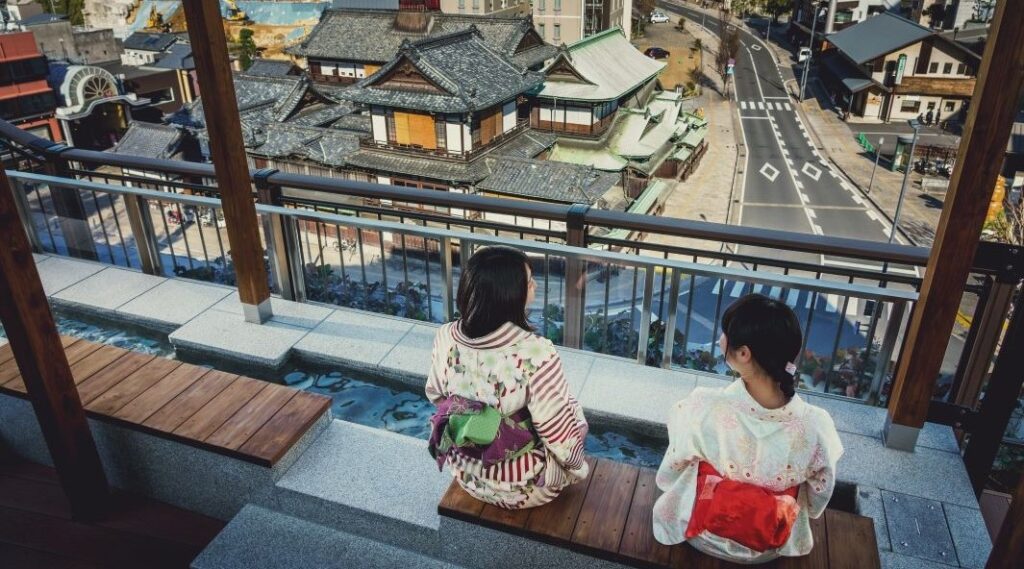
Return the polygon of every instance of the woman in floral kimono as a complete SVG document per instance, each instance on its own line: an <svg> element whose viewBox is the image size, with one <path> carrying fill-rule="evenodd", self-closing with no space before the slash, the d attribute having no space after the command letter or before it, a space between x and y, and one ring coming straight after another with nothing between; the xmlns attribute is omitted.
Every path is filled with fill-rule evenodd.
<svg viewBox="0 0 1024 569"><path fill-rule="evenodd" d="M796 368L794 362L801 349L801 329L796 315L784 304L760 295L749 295L737 300L724 314L719 344L729 366L741 376L726 388L698 388L672 408L668 424L669 447L657 475L657 484L664 493L655 504L653 516L654 535L661 544L676 544L684 541L710 555L740 563L761 563L782 556L800 556L811 552L813 542L808 519L821 516L834 490L836 464L843 450L832 420L824 410L804 402L794 390Z"/></svg>
<svg viewBox="0 0 1024 569"><path fill-rule="evenodd" d="M431 420L432 429L429 448L440 468L447 463L458 483L471 495L483 501L507 509L533 508L551 501L568 485L587 477L588 466L584 459L584 443L588 427L579 404L569 393L559 356L550 341L534 334L526 320L526 306L534 300L535 285L527 257L519 250L503 247L490 247L479 250L469 261L460 278L457 303L461 318L440 328L436 336L425 394L438 408Z"/></svg>

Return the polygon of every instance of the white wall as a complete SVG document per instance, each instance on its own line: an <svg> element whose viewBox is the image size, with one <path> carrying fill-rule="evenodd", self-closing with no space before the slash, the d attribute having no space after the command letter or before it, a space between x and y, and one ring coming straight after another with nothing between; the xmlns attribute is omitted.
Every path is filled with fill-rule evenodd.
<svg viewBox="0 0 1024 569"><path fill-rule="evenodd" d="M449 152L463 152L462 135L463 130L461 124L453 119L449 119L445 124L446 132L446 147Z"/></svg>
<svg viewBox="0 0 1024 569"><path fill-rule="evenodd" d="M510 101L503 106L503 132L507 132L515 128L517 118L516 105L515 101Z"/></svg>
<svg viewBox="0 0 1024 569"><path fill-rule="evenodd" d="M382 108L376 107L371 110L371 121L374 141L378 143L388 143L386 121Z"/></svg>

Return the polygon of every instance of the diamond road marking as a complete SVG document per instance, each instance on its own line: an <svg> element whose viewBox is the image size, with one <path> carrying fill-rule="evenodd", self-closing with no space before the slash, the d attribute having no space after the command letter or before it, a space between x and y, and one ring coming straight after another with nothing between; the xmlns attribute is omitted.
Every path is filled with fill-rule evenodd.
<svg viewBox="0 0 1024 569"><path fill-rule="evenodd" d="M815 181L819 181L822 171L818 168L810 163L805 163L804 167L800 171Z"/></svg>
<svg viewBox="0 0 1024 569"><path fill-rule="evenodd" d="M766 177L770 182L774 182L780 173L780 171L769 163L766 162L763 167L759 171L759 173Z"/></svg>
<svg viewBox="0 0 1024 569"><path fill-rule="evenodd" d="M762 48L757 44L752 44L749 48L755 51L760 51Z"/></svg>

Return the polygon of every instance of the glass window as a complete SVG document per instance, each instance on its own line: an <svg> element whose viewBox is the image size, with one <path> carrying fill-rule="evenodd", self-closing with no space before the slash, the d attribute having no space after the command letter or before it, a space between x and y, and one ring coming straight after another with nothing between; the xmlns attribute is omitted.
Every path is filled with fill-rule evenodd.
<svg viewBox="0 0 1024 569"><path fill-rule="evenodd" d="M480 1L478 0L473 0L473 2L472 6L474 11L479 10L480 5Z"/></svg>
<svg viewBox="0 0 1024 569"><path fill-rule="evenodd" d="M937 73L938 71L938 62L931 62L929 66L929 68L928 73L933 74Z"/></svg>
<svg viewBox="0 0 1024 569"><path fill-rule="evenodd" d="M946 101L944 107L944 111L947 112L953 112L955 109L955 102L951 101Z"/></svg>
<svg viewBox="0 0 1024 569"><path fill-rule="evenodd" d="M461 10L464 10L466 6L465 0L459 0L458 4L458 8Z"/></svg>
<svg viewBox="0 0 1024 569"><path fill-rule="evenodd" d="M558 42L561 38L560 37L560 31L561 25L556 23L553 28L553 40Z"/></svg>
<svg viewBox="0 0 1024 569"><path fill-rule="evenodd" d="M558 12L561 11L561 0L554 0L554 11Z"/></svg>
<svg viewBox="0 0 1024 569"><path fill-rule="evenodd" d="M920 101L902 100L900 108L901 112L918 112L920 109Z"/></svg>
<svg viewBox="0 0 1024 569"><path fill-rule="evenodd" d="M546 27L544 23L540 23L539 25L538 23L538 32L542 39L546 39L545 29Z"/></svg>
<svg viewBox="0 0 1024 569"><path fill-rule="evenodd" d="M944 64L943 69L943 74L950 74L952 71L952 67L953 63L948 62Z"/></svg>
<svg viewBox="0 0 1024 569"><path fill-rule="evenodd" d="M967 70L967 66L966 65L962 63L958 65L957 70L957 74L960 75L965 75Z"/></svg>
<svg viewBox="0 0 1024 569"><path fill-rule="evenodd" d="M546 0L538 0L538 4L537 4L539 13L540 12L544 12L546 9Z"/></svg>

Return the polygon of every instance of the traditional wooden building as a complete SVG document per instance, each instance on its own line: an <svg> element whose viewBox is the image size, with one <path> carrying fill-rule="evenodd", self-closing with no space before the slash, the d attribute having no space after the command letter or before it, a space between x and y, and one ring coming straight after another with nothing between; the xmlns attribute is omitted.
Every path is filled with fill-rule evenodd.
<svg viewBox="0 0 1024 569"><path fill-rule="evenodd" d="M313 80L322 83L352 84L371 75L395 57L404 42L446 35L475 26L483 39L493 50L506 56L521 68L538 68L555 53L556 48L544 42L534 29L529 18L508 18L469 16L405 10L380 10L330 9L324 11L319 23L302 43L287 50L306 69Z"/></svg>
<svg viewBox="0 0 1024 569"><path fill-rule="evenodd" d="M826 37L829 47L821 56L822 78L837 104L853 116L867 119L904 120L920 117L937 121L962 118L973 93L980 59L978 55L939 33L887 11Z"/></svg>
<svg viewBox="0 0 1024 569"><path fill-rule="evenodd" d="M531 125L536 129L577 136L596 137L604 133L612 123L620 107L640 107L644 105L657 85L657 78L667 65L645 56L628 41L620 28L613 28L560 48L556 57L543 70L545 77L543 85L532 94L534 102L531 114Z"/></svg>

